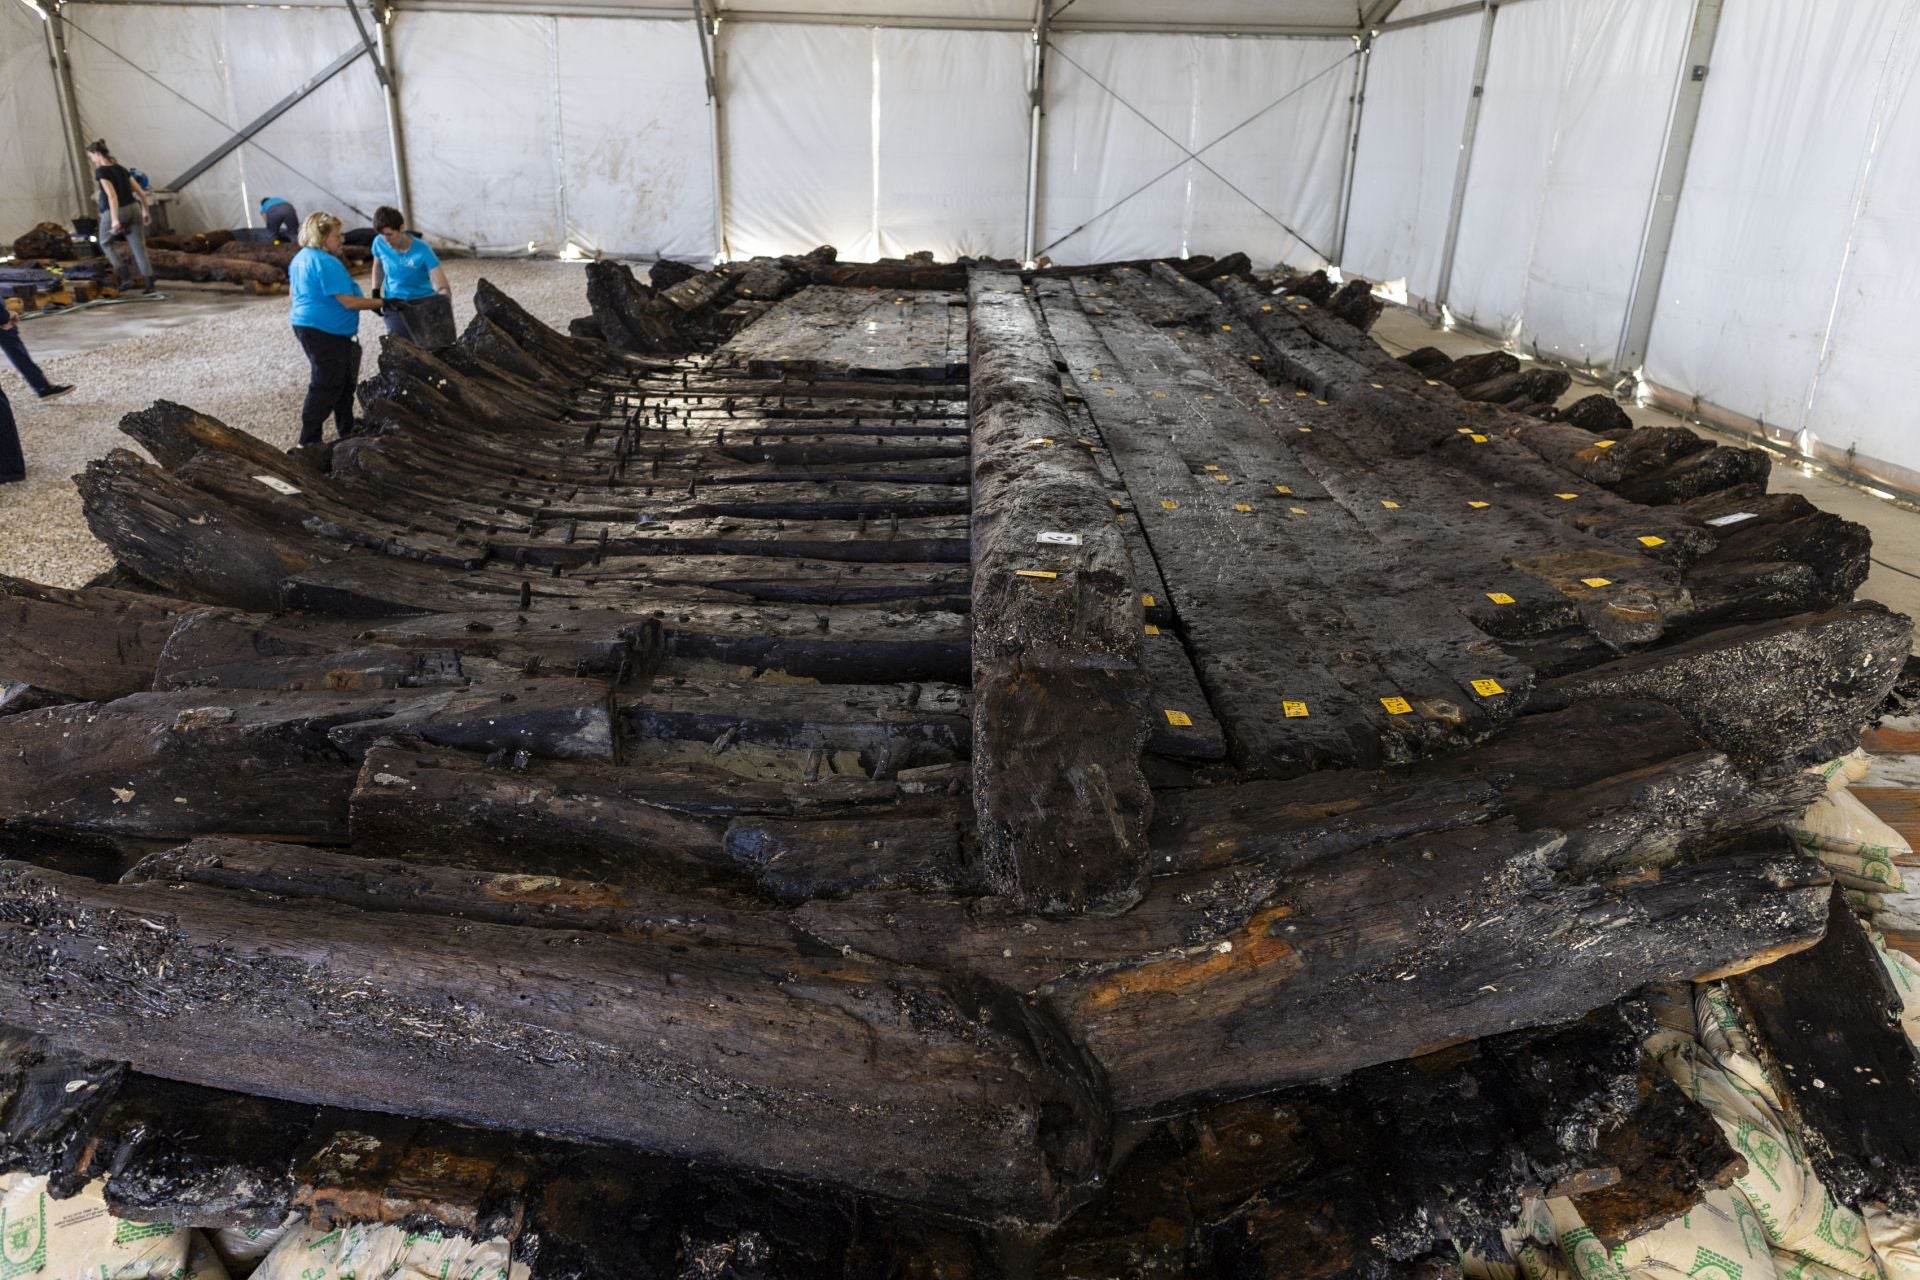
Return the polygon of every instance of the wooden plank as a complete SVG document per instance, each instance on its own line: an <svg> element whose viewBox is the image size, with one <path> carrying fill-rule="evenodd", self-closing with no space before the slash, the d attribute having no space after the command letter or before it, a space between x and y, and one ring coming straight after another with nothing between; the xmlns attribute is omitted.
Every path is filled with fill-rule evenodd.
<svg viewBox="0 0 1920 1280"><path fill-rule="evenodd" d="M76 1048L124 1053L146 1072L317 1105L378 1105L400 1113L631 1142L663 1153L773 1171L982 1216L1055 1217L1076 1199L1099 1166L1107 1135L1100 1108L1056 1029L1009 1004L987 1005L933 975L848 957L812 958L793 948L690 947L579 931L561 933L431 915L355 911L328 901L272 900L189 884L103 886L9 862L0 871L12 907L0 925L0 975L28 996L14 1012L27 1025ZM61 976L54 996L46 985L50 954ZM166 981L132 977L165 965ZM260 1037L262 1018L284 1033Z"/></svg>
<svg viewBox="0 0 1920 1280"><path fill-rule="evenodd" d="M752 374L770 376L782 372L809 378L852 375L965 377L966 358L965 333L949 328L949 314L964 309L968 300L962 291L925 290L904 294L857 291L813 285L779 301L769 312L734 336L720 350L721 356L743 363Z"/></svg>
<svg viewBox="0 0 1920 1280"><path fill-rule="evenodd" d="M1139 593L1097 467L1071 439L1057 374L1045 353L1036 316L1016 276L979 271L969 282L973 492L973 784L982 864L995 888L1030 907L1052 911L1121 907L1138 896L1146 871L1145 828L1151 800L1138 761L1148 730Z"/></svg>

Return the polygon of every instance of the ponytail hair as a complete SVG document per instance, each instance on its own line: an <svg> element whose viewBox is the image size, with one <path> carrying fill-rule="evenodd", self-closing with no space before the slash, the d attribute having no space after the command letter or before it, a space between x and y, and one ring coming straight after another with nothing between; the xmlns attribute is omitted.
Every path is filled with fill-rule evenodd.
<svg viewBox="0 0 1920 1280"><path fill-rule="evenodd" d="M104 139L96 139L86 144L86 149L101 156L110 163L117 163Z"/></svg>

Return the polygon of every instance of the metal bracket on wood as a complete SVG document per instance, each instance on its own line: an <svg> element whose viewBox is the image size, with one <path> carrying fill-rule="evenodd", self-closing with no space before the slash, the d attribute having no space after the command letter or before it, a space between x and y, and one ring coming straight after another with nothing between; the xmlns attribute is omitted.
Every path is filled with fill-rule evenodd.
<svg viewBox="0 0 1920 1280"><path fill-rule="evenodd" d="M1483 15L1472 85L1457 163L1443 252L1433 304L1437 307L1444 306L1448 300L1471 165L1488 68L1495 20L1498 6L1490 0L1483 0Z"/></svg>
<svg viewBox="0 0 1920 1280"><path fill-rule="evenodd" d="M214 165L255 136L278 118L358 59L371 53L368 46L356 45L315 74L292 92L220 144L208 154L166 185L165 190L178 192Z"/></svg>
<svg viewBox="0 0 1920 1280"><path fill-rule="evenodd" d="M1724 0L1696 0L1692 27L1683 65L1684 73L1677 84L1664 151L1644 229L1635 278L1614 362L1616 370L1629 373L1644 365L1691 151Z"/></svg>

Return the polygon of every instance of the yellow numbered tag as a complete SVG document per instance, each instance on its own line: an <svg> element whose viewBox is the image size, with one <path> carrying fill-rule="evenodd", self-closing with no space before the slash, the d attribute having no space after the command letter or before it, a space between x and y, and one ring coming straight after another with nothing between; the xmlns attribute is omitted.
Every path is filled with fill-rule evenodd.
<svg viewBox="0 0 1920 1280"><path fill-rule="evenodd" d="M1657 547L1665 544L1666 539L1656 536L1649 535L1639 537L1638 540L1643 546L1650 548Z"/></svg>
<svg viewBox="0 0 1920 1280"><path fill-rule="evenodd" d="M1307 514L1307 510L1296 506L1290 508L1291 513L1302 516Z"/></svg>
<svg viewBox="0 0 1920 1280"><path fill-rule="evenodd" d="M1316 399L1315 404L1319 406L1325 406L1329 404L1329 401L1322 399Z"/></svg>
<svg viewBox="0 0 1920 1280"><path fill-rule="evenodd" d="M1471 427L1462 427L1456 429L1457 434L1470 435L1475 434Z"/></svg>
<svg viewBox="0 0 1920 1280"><path fill-rule="evenodd" d="M1049 445L1055 443L1051 438L1041 437L1036 437L1028 440L1026 444L1031 447L1032 446Z"/></svg>
<svg viewBox="0 0 1920 1280"><path fill-rule="evenodd" d="M1384 389L1383 384L1376 382L1369 384L1374 389Z"/></svg>
<svg viewBox="0 0 1920 1280"><path fill-rule="evenodd" d="M1484 501L1469 500L1467 504L1471 509L1485 509L1491 505Z"/></svg>
<svg viewBox="0 0 1920 1280"><path fill-rule="evenodd" d="M1166 510L1177 510L1179 505L1176 500L1167 499L1161 501L1160 505Z"/></svg>
<svg viewBox="0 0 1920 1280"><path fill-rule="evenodd" d="M1615 445L1617 441L1611 440L1600 440L1595 442L1594 448L1603 449L1609 449Z"/></svg>
<svg viewBox="0 0 1920 1280"><path fill-rule="evenodd" d="M1305 434L1310 433L1312 429L1305 426L1298 428L1299 433Z"/></svg>
<svg viewBox="0 0 1920 1280"><path fill-rule="evenodd" d="M1143 594L1141 598L1144 607L1148 608L1152 608L1156 607L1156 601L1154 596L1150 594Z"/></svg>
<svg viewBox="0 0 1920 1280"><path fill-rule="evenodd" d="M1494 679L1479 679L1471 682L1471 686L1475 693L1484 697L1498 696L1504 694L1506 690Z"/></svg>
<svg viewBox="0 0 1920 1280"><path fill-rule="evenodd" d="M1219 473L1212 477L1215 481L1223 484L1231 482L1231 477L1224 473Z"/></svg>
<svg viewBox="0 0 1920 1280"><path fill-rule="evenodd" d="M1089 440L1082 438L1077 438L1076 443L1089 449L1094 449L1096 446Z"/></svg>
<svg viewBox="0 0 1920 1280"><path fill-rule="evenodd" d="M1213 394L1203 394L1202 399L1210 401L1216 398Z"/></svg>
<svg viewBox="0 0 1920 1280"><path fill-rule="evenodd" d="M1257 403L1264 404L1269 404L1272 402L1270 397L1260 397Z"/></svg>
<svg viewBox="0 0 1920 1280"><path fill-rule="evenodd" d="M1274 487L1276 493L1289 496L1293 493L1289 486L1276 484Z"/></svg>
<svg viewBox="0 0 1920 1280"><path fill-rule="evenodd" d="M1059 576L1057 572L1040 570L1023 569L1015 571L1017 576L1040 579L1055 579Z"/></svg>
<svg viewBox="0 0 1920 1280"><path fill-rule="evenodd" d="M1207 472L1214 472L1219 470L1219 466L1212 464L1203 465L1203 470Z"/></svg>
<svg viewBox="0 0 1920 1280"><path fill-rule="evenodd" d="M1581 579L1581 582L1588 587L1596 589L1612 585L1611 580L1603 577L1590 577Z"/></svg>
<svg viewBox="0 0 1920 1280"><path fill-rule="evenodd" d="M1248 513L1252 511L1252 507L1248 504L1241 503L1233 505L1236 512Z"/></svg>
<svg viewBox="0 0 1920 1280"><path fill-rule="evenodd" d="M1486 594L1488 599L1497 605L1503 606L1515 603L1515 598L1506 593L1491 592Z"/></svg>
<svg viewBox="0 0 1920 1280"><path fill-rule="evenodd" d="M1164 709L1163 713L1169 725L1176 727L1191 727L1193 722L1190 716L1186 712L1170 709Z"/></svg>
<svg viewBox="0 0 1920 1280"><path fill-rule="evenodd" d="M1380 698L1381 704L1390 715L1402 715L1411 713L1412 708L1409 702L1401 696Z"/></svg>
<svg viewBox="0 0 1920 1280"><path fill-rule="evenodd" d="M1219 327L1221 327L1222 331L1231 331L1232 326L1229 324L1223 324Z"/></svg>
<svg viewBox="0 0 1920 1280"><path fill-rule="evenodd" d="M1303 701L1283 700L1283 713L1286 718L1304 718L1309 716L1308 705Z"/></svg>
<svg viewBox="0 0 1920 1280"><path fill-rule="evenodd" d="M1396 502L1388 500L1381 500L1381 504L1383 508L1392 509L1399 509L1400 504Z"/></svg>
<svg viewBox="0 0 1920 1280"><path fill-rule="evenodd" d="M1161 633L1160 629L1157 625L1151 624L1144 624L1144 634L1151 636L1156 636Z"/></svg>
<svg viewBox="0 0 1920 1280"><path fill-rule="evenodd" d="M1562 500L1572 500L1580 496L1576 493L1567 492L1569 493L1557 493L1552 496Z"/></svg>
<svg viewBox="0 0 1920 1280"><path fill-rule="evenodd" d="M1166 398L1167 393L1163 392L1153 392L1154 398Z"/></svg>
<svg viewBox="0 0 1920 1280"><path fill-rule="evenodd" d="M1263 305L1260 309L1264 312L1271 312L1272 310L1271 305Z"/></svg>
<svg viewBox="0 0 1920 1280"><path fill-rule="evenodd" d="M1125 510L1125 505L1120 499L1110 498L1110 504L1117 509Z"/></svg>
<svg viewBox="0 0 1920 1280"><path fill-rule="evenodd" d="M1296 398L1307 398L1309 394L1306 390L1299 390L1294 393Z"/></svg>
<svg viewBox="0 0 1920 1280"><path fill-rule="evenodd" d="M1470 434L1470 439L1473 443L1480 444L1488 443L1488 437L1481 434Z"/></svg>
<svg viewBox="0 0 1920 1280"><path fill-rule="evenodd" d="M1426 385L1436 387L1441 385L1440 381L1428 379L1430 380L1426 380Z"/></svg>
<svg viewBox="0 0 1920 1280"><path fill-rule="evenodd" d="M1262 358L1260 355L1255 354L1250 356L1250 360L1254 362L1260 362Z"/></svg>

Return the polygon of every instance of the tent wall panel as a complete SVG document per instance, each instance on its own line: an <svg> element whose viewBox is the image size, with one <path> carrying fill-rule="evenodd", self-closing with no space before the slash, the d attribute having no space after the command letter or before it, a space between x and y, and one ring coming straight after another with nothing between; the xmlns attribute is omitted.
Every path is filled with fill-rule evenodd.
<svg viewBox="0 0 1920 1280"><path fill-rule="evenodd" d="M0 119L7 123L0 131L0 254L6 251L3 244L42 220L63 220L73 212L73 183L67 164L64 128L42 20L17 3L0 6Z"/></svg>
<svg viewBox="0 0 1920 1280"><path fill-rule="evenodd" d="M557 251L565 241L564 182L559 155L555 19L543 16L427 12L404 15L394 26L395 53L416 224L427 236L471 245L484 252Z"/></svg>
<svg viewBox="0 0 1920 1280"><path fill-rule="evenodd" d="M1498 10L1448 302L1452 311L1475 326L1575 363L1607 363L1618 346L1691 20L1692 0L1535 0Z"/></svg>
<svg viewBox="0 0 1920 1280"><path fill-rule="evenodd" d="M725 30L722 97L726 105L730 248L736 256L803 252L821 243L833 244L848 260L874 258L878 246L875 171L878 164L875 131L877 42L875 29L849 26L796 26L746 23Z"/></svg>
<svg viewBox="0 0 1920 1280"><path fill-rule="evenodd" d="M1018 258L1024 244L1030 39L1017 32L956 32L886 28L875 32L880 72L878 126L878 250L884 256L898 256L924 249L945 260L961 256Z"/></svg>
<svg viewBox="0 0 1920 1280"><path fill-rule="evenodd" d="M1335 226L1355 50L1352 40L1129 34L1062 34L1049 70L1039 244L1058 263L1244 249L1258 261L1316 262L1329 247ZM1221 177L1185 157L1182 148L1199 154Z"/></svg>
<svg viewBox="0 0 1920 1280"><path fill-rule="evenodd" d="M1385 33L1374 42L1355 165L1344 265L1350 271L1379 281L1405 280L1410 299L1432 300L1437 286L1481 22L1475 14Z"/></svg>
<svg viewBox="0 0 1920 1280"><path fill-rule="evenodd" d="M566 238L590 251L624 256L708 258L715 252L711 140L697 32L694 23L565 17L557 20L559 80L557 87Z"/></svg>
<svg viewBox="0 0 1920 1280"><path fill-rule="evenodd" d="M1866 324L1890 306L1904 306L1901 283L1912 278L1912 256L1887 253L1887 228L1915 215L1912 178L1889 171L1912 160L1917 123L1909 99L1916 61L1912 38L1897 38L1913 22L1914 0L1865 0L1838 6L1818 0L1748 0L1725 11L1667 265L1645 370L1648 380L1791 434L1808 427L1842 449L1856 440L1885 450L1882 459L1920 471L1920 450L1911 443L1900 393L1911 357L1879 363Z"/></svg>

